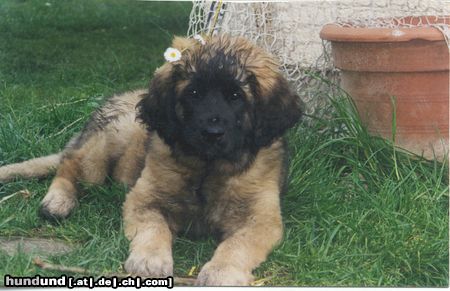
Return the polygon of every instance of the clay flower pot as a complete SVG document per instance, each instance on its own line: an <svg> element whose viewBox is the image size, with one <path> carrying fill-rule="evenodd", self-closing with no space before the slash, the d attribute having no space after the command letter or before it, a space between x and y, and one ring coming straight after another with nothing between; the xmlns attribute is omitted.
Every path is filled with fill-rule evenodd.
<svg viewBox="0 0 450 291"><path fill-rule="evenodd" d="M406 17L395 21L393 28L363 28L350 25L341 26L330 24L324 26L320 34L321 38L331 41L334 65L341 70L341 86L354 100L361 118L371 132L392 140L392 118L394 112L396 117L396 145L428 158L433 158L433 150L438 159L442 159L448 150L449 124L449 48L441 31L433 26L419 27L410 27L406 24L430 23L450 25L450 17ZM393 96L396 100L395 107L392 102Z"/></svg>

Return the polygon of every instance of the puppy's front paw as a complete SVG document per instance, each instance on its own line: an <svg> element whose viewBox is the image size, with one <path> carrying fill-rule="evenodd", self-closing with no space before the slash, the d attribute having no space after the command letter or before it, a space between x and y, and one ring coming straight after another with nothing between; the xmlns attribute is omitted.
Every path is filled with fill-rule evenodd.
<svg viewBox="0 0 450 291"><path fill-rule="evenodd" d="M215 263L211 261L204 265L197 278L196 285L205 286L246 286L250 284L253 280L253 275L249 272L244 271L231 265L226 264Z"/></svg>
<svg viewBox="0 0 450 291"><path fill-rule="evenodd" d="M43 199L41 203L39 214L44 218L51 221L63 219L68 217L71 212L78 204L77 198L73 195L68 194L63 191L54 190L50 190Z"/></svg>
<svg viewBox="0 0 450 291"><path fill-rule="evenodd" d="M163 277L173 276L173 260L171 254L164 254L160 252L156 251L131 251L130 255L126 261L124 266L126 271L131 274L140 276L144 277L159 278L165 278Z"/></svg>

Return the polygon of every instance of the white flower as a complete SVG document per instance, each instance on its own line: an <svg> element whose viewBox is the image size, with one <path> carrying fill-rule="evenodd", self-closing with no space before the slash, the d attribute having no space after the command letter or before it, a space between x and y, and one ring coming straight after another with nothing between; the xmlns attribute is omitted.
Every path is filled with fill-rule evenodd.
<svg viewBox="0 0 450 291"><path fill-rule="evenodd" d="M165 51L164 55L165 59L169 62L173 62L177 61L181 59L181 53L178 49L170 47Z"/></svg>
<svg viewBox="0 0 450 291"><path fill-rule="evenodd" d="M195 35L193 38L198 41L203 45L207 44L206 43L202 36L200 35Z"/></svg>

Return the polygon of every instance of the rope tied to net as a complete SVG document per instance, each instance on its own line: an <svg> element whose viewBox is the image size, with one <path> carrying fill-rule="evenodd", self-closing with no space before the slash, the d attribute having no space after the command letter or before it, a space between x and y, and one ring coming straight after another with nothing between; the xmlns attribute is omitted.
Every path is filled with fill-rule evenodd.
<svg viewBox="0 0 450 291"><path fill-rule="evenodd" d="M211 5L210 10L207 21L207 27L209 27L207 35L208 34L211 38L217 31L217 25L219 21L223 18L225 10L225 3L223 3L223 0L218 0L220 1L213 1ZM211 20L212 18L212 22L211 24Z"/></svg>

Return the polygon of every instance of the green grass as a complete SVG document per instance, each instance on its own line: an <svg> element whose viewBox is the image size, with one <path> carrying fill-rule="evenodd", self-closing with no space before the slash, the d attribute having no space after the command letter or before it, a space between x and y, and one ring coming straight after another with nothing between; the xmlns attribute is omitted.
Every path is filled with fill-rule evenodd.
<svg viewBox="0 0 450 291"><path fill-rule="evenodd" d="M342 93L330 97L335 112L329 119L317 118L292 130L289 135L292 154L290 190L282 199L282 210L286 228L284 241L256 271L257 277L270 277L269 285L324 286L448 286L448 164L429 162L399 152L395 153L391 144L368 135ZM55 152L62 148L72 135L81 129L88 116L110 94L146 86L155 68L163 63L162 55L173 34L186 34L190 3L122 1L114 0L33 1L3 0L0 7L0 164L12 163ZM43 180L18 180L0 186L0 198L23 189L29 189L33 197L25 199L18 195L0 205L0 236L48 237L58 238L74 245L76 249L68 255L48 258L49 262L88 268L94 273L120 271L127 254L128 243L122 234L121 207L126 191L122 186L86 187L80 206L71 217L60 225L52 225L36 217L38 205L50 183L51 178ZM214 241L195 241L179 238L174 245L175 274L185 276L192 266L199 267L211 257L215 246ZM56 272L39 270L31 262L32 256L23 253L11 257L0 251L0 284L4 274L19 275L60 275Z"/></svg>

